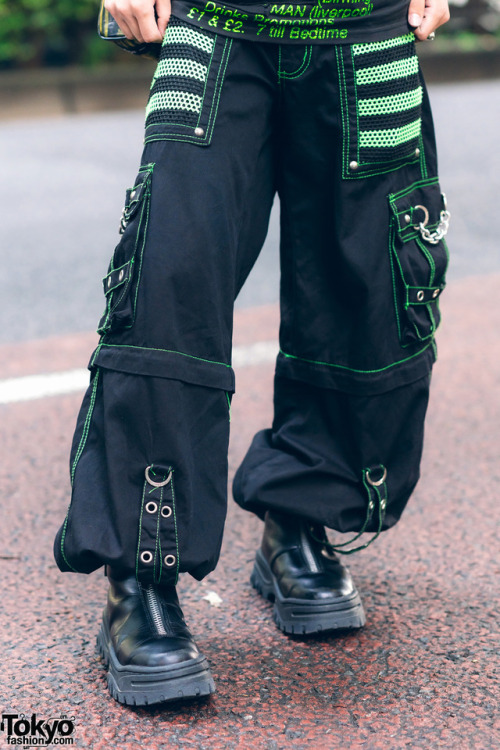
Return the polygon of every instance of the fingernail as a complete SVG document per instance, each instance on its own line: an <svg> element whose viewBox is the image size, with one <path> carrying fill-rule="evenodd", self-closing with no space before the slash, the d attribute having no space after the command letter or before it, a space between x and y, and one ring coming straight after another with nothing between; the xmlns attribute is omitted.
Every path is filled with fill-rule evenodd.
<svg viewBox="0 0 500 750"><path fill-rule="evenodd" d="M422 17L416 13L412 13L409 17L409 24L414 27L418 27L421 23L422 21Z"/></svg>

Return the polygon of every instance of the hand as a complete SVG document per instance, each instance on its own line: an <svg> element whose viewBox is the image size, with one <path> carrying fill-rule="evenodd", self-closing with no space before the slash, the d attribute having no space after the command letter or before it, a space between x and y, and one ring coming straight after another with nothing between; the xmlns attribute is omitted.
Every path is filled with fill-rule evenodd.
<svg viewBox="0 0 500 750"><path fill-rule="evenodd" d="M149 43L162 42L171 13L171 0L105 0L104 6L115 19L122 31L128 39L135 39L139 41Z"/></svg>
<svg viewBox="0 0 500 750"><path fill-rule="evenodd" d="M421 41L426 40L430 33L448 21L450 17L448 5L448 0L410 0L410 4L408 14L408 21L410 26L414 27L414 35Z"/></svg>

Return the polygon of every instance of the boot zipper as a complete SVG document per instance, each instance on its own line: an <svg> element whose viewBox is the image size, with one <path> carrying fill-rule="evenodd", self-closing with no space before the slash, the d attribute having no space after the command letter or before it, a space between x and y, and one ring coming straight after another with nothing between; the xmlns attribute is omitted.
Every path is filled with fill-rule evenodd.
<svg viewBox="0 0 500 750"><path fill-rule="evenodd" d="M301 527L300 535L301 539L301 545L303 554L306 562L309 568L310 572L315 573L321 572L319 567L312 548L310 542L308 535L305 531L304 527Z"/></svg>
<svg viewBox="0 0 500 750"><path fill-rule="evenodd" d="M163 622L161 608L153 585L151 584L144 588L139 584L140 588L144 591L148 608L158 636L168 636Z"/></svg>

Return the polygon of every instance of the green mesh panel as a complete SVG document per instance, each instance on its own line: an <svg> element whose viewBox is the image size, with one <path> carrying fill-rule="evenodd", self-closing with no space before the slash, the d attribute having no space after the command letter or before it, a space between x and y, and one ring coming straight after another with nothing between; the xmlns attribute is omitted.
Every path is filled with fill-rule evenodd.
<svg viewBox="0 0 500 750"><path fill-rule="evenodd" d="M188 92L174 91L164 91L153 94L148 103L146 110L146 118L154 111L159 110L181 110L196 113L200 113L202 101L202 97Z"/></svg>
<svg viewBox="0 0 500 750"><path fill-rule="evenodd" d="M406 77L418 73L418 58L412 57L372 67L356 69L356 82L358 86L368 84L384 82Z"/></svg>
<svg viewBox="0 0 500 750"><path fill-rule="evenodd" d="M193 60L185 59L176 59L168 58L160 61L155 72L154 80L163 76L183 76L193 78L200 81L205 81L207 76L208 69L206 65L201 64Z"/></svg>
<svg viewBox="0 0 500 750"><path fill-rule="evenodd" d="M359 137L359 144L360 148L391 148L396 147L418 137L420 132L420 119L400 128L382 130L366 131L361 131Z"/></svg>
<svg viewBox="0 0 500 750"><path fill-rule="evenodd" d="M159 61L152 82L149 101L146 110L146 126L165 123L196 129L202 109L208 75L215 44L216 36L195 29L185 22L172 16L166 31Z"/></svg>
<svg viewBox="0 0 500 750"><path fill-rule="evenodd" d="M411 33L379 42L352 45L350 62L353 66L356 110L351 112L350 125L352 132L348 147L347 164L355 162L356 166L348 175L354 177L369 173L373 174L402 162L417 160L421 128L421 110L423 91L419 75L418 59L415 53L415 37Z"/></svg>
<svg viewBox="0 0 500 750"><path fill-rule="evenodd" d="M170 23L167 27L167 29L162 46L177 44L185 44L196 47L201 50L209 54L212 52L214 45L214 40L205 33L186 27L188 26L174 25Z"/></svg>
<svg viewBox="0 0 500 750"><path fill-rule="evenodd" d="M409 34L379 42L358 44L353 44L352 49L355 56L389 49L413 42L415 38L413 33L409 33Z"/></svg>
<svg viewBox="0 0 500 750"><path fill-rule="evenodd" d="M422 101L423 91L421 85L418 88L390 96L385 96L377 98L361 99L358 100L358 112L360 116L365 116L395 113L405 111L421 105Z"/></svg>

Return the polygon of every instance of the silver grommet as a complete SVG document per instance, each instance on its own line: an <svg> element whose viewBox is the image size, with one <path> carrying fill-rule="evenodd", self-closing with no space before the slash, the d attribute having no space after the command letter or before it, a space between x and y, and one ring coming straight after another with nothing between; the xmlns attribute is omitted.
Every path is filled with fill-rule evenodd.
<svg viewBox="0 0 500 750"><path fill-rule="evenodd" d="M409 214L405 214L404 219L405 223L408 224L411 222L411 216Z"/></svg>
<svg viewBox="0 0 500 750"><path fill-rule="evenodd" d="M170 482L172 475L172 471L170 471L165 481L160 482L156 482L151 479L149 474L149 470L153 467L152 466L148 466L145 471L145 477L147 482L151 485L155 487L161 487L165 486Z"/></svg>
<svg viewBox="0 0 500 750"><path fill-rule="evenodd" d="M415 150L415 157L419 157L420 155L420 150L421 149L417 148Z"/></svg>
<svg viewBox="0 0 500 750"><path fill-rule="evenodd" d="M145 508L146 512L152 514L156 513L158 508L157 503L156 503L152 501L146 504Z"/></svg>
<svg viewBox="0 0 500 750"><path fill-rule="evenodd" d="M124 270L122 270L124 269L120 270L118 278L119 282L120 281L123 279L124 275Z"/></svg>
<svg viewBox="0 0 500 750"><path fill-rule="evenodd" d="M359 167L359 165L357 161L354 160L349 163L349 169L353 171L357 170Z"/></svg>
<svg viewBox="0 0 500 750"><path fill-rule="evenodd" d="M201 137L205 135L205 133L204 129L200 127L196 127L194 131L194 134L197 136Z"/></svg>
<svg viewBox="0 0 500 750"><path fill-rule="evenodd" d="M107 280L107 287L109 288L111 287L112 279L110 275Z"/></svg>
<svg viewBox="0 0 500 750"><path fill-rule="evenodd" d="M416 296L418 301L420 302L424 300L425 296L425 294L423 290L419 290Z"/></svg>
<svg viewBox="0 0 500 750"><path fill-rule="evenodd" d="M166 505L161 508L161 513L162 517L167 518L171 516L172 514L172 508L169 506Z"/></svg>
<svg viewBox="0 0 500 750"><path fill-rule="evenodd" d="M170 554L165 556L164 560L164 564L169 567L172 567L176 562L176 558L174 555Z"/></svg>
<svg viewBox="0 0 500 750"><path fill-rule="evenodd" d="M365 474L366 480L371 486L376 487L380 486L385 482L387 475L387 471L386 467L383 467L383 473L382 477L378 480L376 481L372 480L370 474L370 470L366 470Z"/></svg>
<svg viewBox="0 0 500 750"><path fill-rule="evenodd" d="M140 559L142 563L148 564L152 562L153 558L153 554L149 551L143 551L140 556Z"/></svg>
<svg viewBox="0 0 500 750"><path fill-rule="evenodd" d="M438 288L436 289L435 289L432 295L433 298L435 298L439 295L440 291L440 289Z"/></svg>

